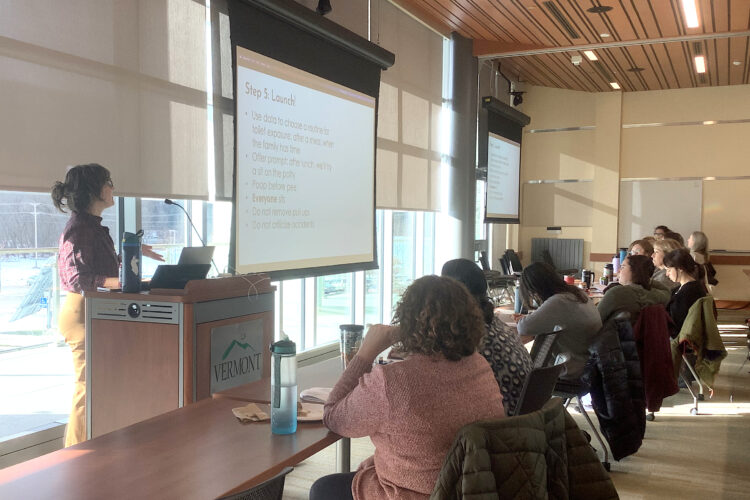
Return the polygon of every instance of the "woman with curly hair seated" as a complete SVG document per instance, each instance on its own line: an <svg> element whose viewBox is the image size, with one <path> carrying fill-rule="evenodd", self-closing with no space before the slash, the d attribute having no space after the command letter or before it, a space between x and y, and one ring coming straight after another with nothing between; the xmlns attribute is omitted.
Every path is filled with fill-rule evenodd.
<svg viewBox="0 0 750 500"><path fill-rule="evenodd" d="M486 330L483 318L476 301L463 285L448 277L425 276L415 281L404 293L393 318L394 326L376 325L370 328L358 353L350 363L331 393L324 410L324 423L334 432L346 437L370 437L375 447L375 454L361 463L356 472L325 476L314 483L310 491L310 499L348 498L363 499L380 498L427 499L432 491L446 454L460 427L478 420L505 417L502 397L490 366L476 350ZM406 355L406 360L385 365L373 365L376 356L394 343Z"/></svg>

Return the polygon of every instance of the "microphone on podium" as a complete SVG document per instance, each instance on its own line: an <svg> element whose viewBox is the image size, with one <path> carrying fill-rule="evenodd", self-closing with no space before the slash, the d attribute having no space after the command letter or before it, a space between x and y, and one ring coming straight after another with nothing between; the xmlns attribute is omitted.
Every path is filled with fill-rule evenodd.
<svg viewBox="0 0 750 500"><path fill-rule="evenodd" d="M206 245L200 234L198 230L194 224L188 213L184 207L170 199L164 199L164 203L168 205L173 205L179 207L185 214L192 227L201 243L205 247Z"/></svg>
<svg viewBox="0 0 750 500"><path fill-rule="evenodd" d="M164 198L164 203L168 205L173 205L179 207L185 214L191 226L198 238L202 244L202 246L206 247L206 244L185 208L181 205L168 198ZM219 276L221 273L213 258L211 258L211 262Z"/></svg>

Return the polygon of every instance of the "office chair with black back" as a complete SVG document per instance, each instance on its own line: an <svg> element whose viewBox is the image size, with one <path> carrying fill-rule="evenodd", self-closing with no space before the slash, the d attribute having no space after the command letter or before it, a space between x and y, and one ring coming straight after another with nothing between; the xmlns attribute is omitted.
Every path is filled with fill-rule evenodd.
<svg viewBox="0 0 750 500"><path fill-rule="evenodd" d="M611 465L609 461L609 452L607 446L589 416L581 400L582 397L588 392L583 383L558 379L556 382L552 391L552 396L556 396L563 399L566 408L573 399L575 399L580 412L584 417L586 421L600 445L603 451L604 458L602 463L606 470L610 471ZM555 361L551 355L551 349L557 335L564 334L565 330L557 326L554 331L547 334L537 335L532 346L531 353L532 362L535 369L552 366L563 366L563 364L552 365Z"/></svg>
<svg viewBox="0 0 750 500"><path fill-rule="evenodd" d="M556 384L559 376L564 366L564 362L552 366L535 368L528 374L523 386L515 411L511 416L524 415L541 409L547 401L551 399Z"/></svg>
<svg viewBox="0 0 750 500"><path fill-rule="evenodd" d="M520 259L513 249L507 249L503 255L499 260L504 274L509 275L513 275L520 276L523 269Z"/></svg>
<svg viewBox="0 0 750 500"><path fill-rule="evenodd" d="M286 475L292 471L293 467L286 467L276 475L260 484L241 492L222 497L220 500L282 500L283 493Z"/></svg>
<svg viewBox="0 0 750 500"><path fill-rule="evenodd" d="M492 298L496 305L504 303L512 303L514 299L514 287L516 286L517 276L509 275L506 271L500 272L490 268L489 260L485 251L481 251L479 261L482 268L488 285L488 295Z"/></svg>

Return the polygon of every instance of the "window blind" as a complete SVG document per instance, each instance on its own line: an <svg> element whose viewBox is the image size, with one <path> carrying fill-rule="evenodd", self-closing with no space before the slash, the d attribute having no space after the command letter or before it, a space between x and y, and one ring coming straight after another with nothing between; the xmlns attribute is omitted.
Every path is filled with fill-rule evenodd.
<svg viewBox="0 0 750 500"><path fill-rule="evenodd" d="M63 179L69 165L97 162L111 169L117 195L156 197L206 198L208 194L207 150L205 4L191 0L70 0L63 2L33 0L4 2L0 10L0 154L0 189L48 192L54 181Z"/></svg>

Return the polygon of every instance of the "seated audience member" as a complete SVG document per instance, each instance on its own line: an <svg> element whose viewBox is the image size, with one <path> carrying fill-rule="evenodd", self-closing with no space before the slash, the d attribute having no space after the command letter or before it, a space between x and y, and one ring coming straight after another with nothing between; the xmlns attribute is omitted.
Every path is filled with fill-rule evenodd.
<svg viewBox="0 0 750 500"><path fill-rule="evenodd" d="M674 282L679 284L679 288L675 289L667 305L667 310L675 325L675 335L680 331L690 308L697 300L707 295L707 291L703 281L703 268L696 263L687 249L681 248L668 253L664 258L664 263L668 277Z"/></svg>
<svg viewBox="0 0 750 500"><path fill-rule="evenodd" d="M678 233L673 231L667 231L669 232L665 233L664 239L671 239L677 241L680 245L682 247L686 246L685 245L684 239L681 234Z"/></svg>
<svg viewBox="0 0 750 500"><path fill-rule="evenodd" d="M653 236L644 236L646 237L641 238L646 241L653 246L653 245L656 240L657 239Z"/></svg>
<svg viewBox="0 0 750 500"><path fill-rule="evenodd" d="M631 255L643 255L649 258L653 255L654 249L652 243L645 239L637 240L633 241L629 247L628 254Z"/></svg>
<svg viewBox="0 0 750 500"><path fill-rule="evenodd" d="M642 309L647 306L659 304L666 304L670 298L670 291L660 283L652 283L651 279L654 269L653 261L644 255L629 255L620 267L619 282L621 286L615 286L607 291L597 307L603 323L621 312L629 312L631 324L635 324Z"/></svg>
<svg viewBox="0 0 750 500"><path fill-rule="evenodd" d="M704 232L694 230L688 238L686 247L690 250L691 255L698 265L703 266L707 285L715 285L719 282L715 279L716 272L713 266L710 262L708 247L708 239Z"/></svg>
<svg viewBox="0 0 750 500"><path fill-rule="evenodd" d="M566 284L554 268L544 263L533 263L522 271L520 290L525 303L529 308L534 301L539 305L538 309L529 315L520 319L517 328L525 343L537 335L552 333L557 325L564 329L557 335L551 349L552 359L561 355L567 358L567 363L561 378L578 381L583 372L584 366L589 357L588 350L603 325L596 307L584 291L574 286Z"/></svg>
<svg viewBox="0 0 750 500"><path fill-rule="evenodd" d="M517 332L513 329L508 328L494 313L494 306L487 294L487 284L484 274L475 263L467 259L455 259L445 263L442 269L441 275L452 278L464 284L477 301L482 312L486 328L486 333L482 342L479 347L479 352L489 363L493 371L503 397L503 403L507 414L514 414L517 403L526 378L532 367L532 361Z"/></svg>
<svg viewBox="0 0 750 500"><path fill-rule="evenodd" d="M666 273L666 268L663 262L664 256L674 250L681 248L680 244L677 241L668 239L654 241L654 251L652 258L655 268L651 281L660 283L670 290L672 290L679 286L678 284L670 280Z"/></svg>
<svg viewBox="0 0 750 500"><path fill-rule="evenodd" d="M656 240L661 240L665 238L665 234L671 230L668 227L663 225L660 225L655 227L653 235Z"/></svg>
<svg viewBox="0 0 750 500"><path fill-rule="evenodd" d="M393 318L394 326L376 325L369 329L361 347L333 389L324 408L324 424L334 432L346 437L370 437L375 447L375 454L361 463L356 472L326 476L315 482L310 491L310 499L327 499L428 498L433 489L446 454L460 427L478 420L505 417L502 396L489 364L476 350L487 329L477 303L464 286L449 277L425 276L413 282L404 293ZM372 365L377 355L395 343L407 356L405 360L385 365Z"/></svg>

